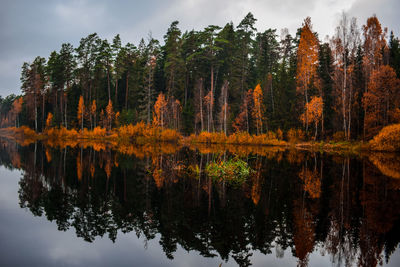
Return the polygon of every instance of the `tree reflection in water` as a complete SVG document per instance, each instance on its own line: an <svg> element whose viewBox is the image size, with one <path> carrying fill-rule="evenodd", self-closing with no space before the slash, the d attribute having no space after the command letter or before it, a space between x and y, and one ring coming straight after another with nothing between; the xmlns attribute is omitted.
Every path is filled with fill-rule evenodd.
<svg viewBox="0 0 400 267"><path fill-rule="evenodd" d="M81 144L57 145L34 143L24 146L1 140L0 164L9 168L22 169L24 174L19 183L20 207L29 209L34 216L44 216L51 221L55 221L60 232L74 227L77 236L89 242L106 235L115 243L118 233L134 232L148 241L160 234L160 243L167 257L172 260L178 245L188 251L195 250L205 257L219 256L226 261L231 257L241 266L251 265L251 258L255 250L268 255L275 251L277 257L284 257L284 251L290 249L298 261L298 266L307 266L310 254L316 250L323 254L328 254L331 261L338 265L374 266L388 260L398 246L400 239L400 201L399 156L391 154L378 154L356 157L349 157L269 148L233 147L177 147L170 145L162 145L138 147L127 145L116 148L105 145ZM226 179L212 180L204 171L207 164L213 161L227 160L233 157L238 157L247 162L253 171L244 183L234 186Z"/></svg>

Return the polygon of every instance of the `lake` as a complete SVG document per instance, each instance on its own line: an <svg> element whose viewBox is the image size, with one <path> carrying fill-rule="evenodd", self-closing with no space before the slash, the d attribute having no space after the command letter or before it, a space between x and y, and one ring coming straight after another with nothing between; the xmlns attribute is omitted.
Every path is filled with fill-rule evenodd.
<svg viewBox="0 0 400 267"><path fill-rule="evenodd" d="M181 147L169 144L144 146L83 143L52 144L47 142L19 143L0 138L0 266L230 266L400 266L400 155L379 153L360 155L343 155L268 147L202 146ZM244 168L241 179L229 169L221 168L232 162ZM218 170L218 176L211 172L212 166Z"/></svg>

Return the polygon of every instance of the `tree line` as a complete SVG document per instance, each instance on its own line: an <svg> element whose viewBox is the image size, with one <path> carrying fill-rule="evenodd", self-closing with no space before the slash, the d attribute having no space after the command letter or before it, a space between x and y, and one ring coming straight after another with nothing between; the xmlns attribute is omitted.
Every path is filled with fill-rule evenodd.
<svg viewBox="0 0 400 267"><path fill-rule="evenodd" d="M259 33L255 27L256 18L249 12L236 27L231 22L222 27L211 25L199 31L194 30L181 32L178 21L172 22L163 38L163 44L149 35L146 40L142 38L137 46L131 43L123 44L118 34L112 40L102 39L95 33L81 39L78 48L68 43L62 45L59 51L53 51L48 58L37 57L30 63L25 62L22 66L21 77L22 96L11 95L0 99L0 122L2 127L26 125L40 132L47 127L84 128L92 129L99 126L109 129L123 125L143 122L177 130L184 134L221 131L226 134L238 131L260 134L279 129L286 131L292 128L302 128L308 137L327 138L336 135L348 140L373 137L382 127L400 121L400 54L399 39L382 27L376 15L367 19L366 24L359 28L356 18L350 18L343 12L333 36L322 41L312 27L311 18L306 18L294 37L284 28L279 36L276 29L269 29Z"/></svg>

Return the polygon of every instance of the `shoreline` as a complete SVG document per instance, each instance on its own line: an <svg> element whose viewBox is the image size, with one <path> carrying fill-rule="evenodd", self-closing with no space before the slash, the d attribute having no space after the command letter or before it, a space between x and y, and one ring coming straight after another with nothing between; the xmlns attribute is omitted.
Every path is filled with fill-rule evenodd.
<svg viewBox="0 0 400 267"><path fill-rule="evenodd" d="M389 153L393 153L393 151L376 150L372 149L370 144L360 141L342 141L338 142L330 141L307 141L291 142L275 139L262 140L258 142L228 142L227 136L221 142L201 139L199 135L183 136L179 135L178 139L170 140L157 139L157 136L147 137L127 138L119 135L114 132L100 136L90 135L79 133L74 130L77 134L72 136L63 136L51 135L44 133L37 133L32 130L26 133L23 128L0 128L0 137L14 140L20 143L31 143L37 141L52 141L63 142L71 141L79 143L83 143L110 144L114 146L123 145L137 145L160 144L167 143L171 145L188 146L221 146L221 148L225 146L238 146L254 148L277 148L287 150L293 149L314 152L356 154L378 152ZM260 136L255 136L247 135L251 138L257 138ZM91 134L94 131L86 131Z"/></svg>

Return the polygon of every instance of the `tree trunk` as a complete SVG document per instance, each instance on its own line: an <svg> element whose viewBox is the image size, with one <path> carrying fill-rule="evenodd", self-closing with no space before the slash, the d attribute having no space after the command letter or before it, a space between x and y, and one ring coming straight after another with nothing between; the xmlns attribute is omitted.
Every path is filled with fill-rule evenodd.
<svg viewBox="0 0 400 267"><path fill-rule="evenodd" d="M246 107L245 105L246 113L246 121L247 131L249 134L249 121L248 108L248 104L246 100Z"/></svg>
<svg viewBox="0 0 400 267"><path fill-rule="evenodd" d="M211 65L211 91L210 108L209 115L210 120L209 124L211 125L212 131L214 131L213 122L213 111L214 93L214 67L215 66Z"/></svg>
<svg viewBox="0 0 400 267"><path fill-rule="evenodd" d="M272 77L271 79L270 89L271 91L271 96L272 108L272 112L274 115L274 96L273 92Z"/></svg>
<svg viewBox="0 0 400 267"><path fill-rule="evenodd" d="M37 122L38 117L37 112L37 103L36 94L34 94L34 99L35 97L34 102L34 106L35 112L34 110L35 114L35 129L36 133L38 131Z"/></svg>
<svg viewBox="0 0 400 267"><path fill-rule="evenodd" d="M125 100L125 108L127 111L128 105L128 101L129 87L128 88L129 84L128 82L129 80L129 72L127 72L126 77L126 85Z"/></svg>
<svg viewBox="0 0 400 267"><path fill-rule="evenodd" d="M203 84L203 80L201 79L199 87L199 92L200 100L199 98L200 108L200 113L201 127L201 131L205 130L204 129L203 112L203 104L201 103L203 103L202 99L203 101L202 90Z"/></svg>
<svg viewBox="0 0 400 267"><path fill-rule="evenodd" d="M44 112L45 106L45 98L43 93L42 98L42 132L45 126L45 122L44 124L45 118L44 120L45 116Z"/></svg>
<svg viewBox="0 0 400 267"><path fill-rule="evenodd" d="M351 101L352 97L352 85L350 82L349 91L349 95L348 112L348 125L347 129L348 133L348 140L350 140L351 134L351 109L352 99Z"/></svg>
<svg viewBox="0 0 400 267"><path fill-rule="evenodd" d="M305 110L306 118L306 133L308 136L308 107L307 109L308 101L308 92L307 87L306 85L305 94L306 106Z"/></svg>
<svg viewBox="0 0 400 267"><path fill-rule="evenodd" d="M316 140L317 136L318 123L316 123L315 126L315 131L314 142Z"/></svg>
<svg viewBox="0 0 400 267"><path fill-rule="evenodd" d="M67 116L67 106L68 100L66 95L65 97L65 104L64 106L65 110L64 114L65 118L65 128L68 129Z"/></svg>
<svg viewBox="0 0 400 267"><path fill-rule="evenodd" d="M84 113L82 110L81 123L81 130L83 133L83 122L84 118L83 120L84 114Z"/></svg>
<svg viewBox="0 0 400 267"><path fill-rule="evenodd" d="M225 85L224 94L224 132L226 136L227 132L227 110L228 106L227 99L228 101L227 97L228 85L229 84L226 80L225 82L226 86Z"/></svg>
<svg viewBox="0 0 400 267"><path fill-rule="evenodd" d="M64 103L64 96L63 89L60 93L60 106L61 126L63 123L64 112L64 108L63 105L64 107L63 101Z"/></svg>
<svg viewBox="0 0 400 267"><path fill-rule="evenodd" d="M150 66L148 81L148 92L147 99L148 97L147 110L147 124L150 124L150 121L151 117L150 119L151 102L151 77L152 73L151 72L152 70Z"/></svg>
<svg viewBox="0 0 400 267"><path fill-rule="evenodd" d="M118 78L116 78L115 85L115 105L114 103L115 107L117 105L118 95Z"/></svg>
<svg viewBox="0 0 400 267"><path fill-rule="evenodd" d="M348 134L346 124L346 79L347 73L345 60L345 56L343 53L344 67L343 83L342 98L342 102L343 120L343 130L345 134L346 139L348 140Z"/></svg>
<svg viewBox="0 0 400 267"><path fill-rule="evenodd" d="M111 97L111 93L110 89L111 91L110 86L110 77L108 67L107 69L107 80L108 94L108 98L110 101Z"/></svg>

